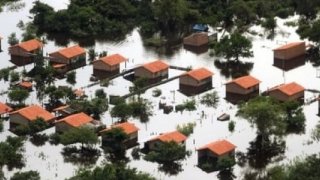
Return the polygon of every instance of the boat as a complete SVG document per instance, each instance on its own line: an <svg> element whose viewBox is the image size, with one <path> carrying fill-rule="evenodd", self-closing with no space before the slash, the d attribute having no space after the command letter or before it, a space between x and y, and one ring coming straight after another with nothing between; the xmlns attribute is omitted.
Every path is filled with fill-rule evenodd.
<svg viewBox="0 0 320 180"><path fill-rule="evenodd" d="M221 114L218 118L217 116L217 120L222 121L230 120L230 115L226 113Z"/></svg>

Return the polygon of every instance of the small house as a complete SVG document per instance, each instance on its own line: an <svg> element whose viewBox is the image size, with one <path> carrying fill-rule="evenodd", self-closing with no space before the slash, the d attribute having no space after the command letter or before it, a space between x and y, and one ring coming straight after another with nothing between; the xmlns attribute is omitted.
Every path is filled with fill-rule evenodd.
<svg viewBox="0 0 320 180"><path fill-rule="evenodd" d="M232 80L226 83L226 98L228 101L237 103L239 101L243 100L245 101L249 99L258 95L259 95L259 85L261 81L260 81L252 76L248 75L247 76L243 76Z"/></svg>
<svg viewBox="0 0 320 180"><path fill-rule="evenodd" d="M302 102L303 102L304 98L304 87L294 82L293 82L286 84L282 84L267 90L267 94L271 97L280 101L289 101L296 100Z"/></svg>
<svg viewBox="0 0 320 180"><path fill-rule="evenodd" d="M155 60L157 61L150 62L138 67L134 69L134 74L135 78L145 78L150 80L151 81L155 81L163 79L168 77L168 73L169 65L167 65L164 61L160 60Z"/></svg>
<svg viewBox="0 0 320 180"><path fill-rule="evenodd" d="M106 132L110 131L111 129L118 128L122 129L124 133L128 136L128 140L127 138L124 142L124 146L125 144L126 148L130 148L136 145L137 145L138 138L138 134L139 128L134 125L133 123L125 122L123 123L121 123L113 125L109 128L103 129L105 130L100 131L100 133L102 137L102 145L107 144L108 140L108 138L105 133Z"/></svg>
<svg viewBox="0 0 320 180"><path fill-rule="evenodd" d="M18 85L19 87L25 89L29 91L33 91L32 90L33 85L32 82L28 81L21 81L23 82L19 82Z"/></svg>
<svg viewBox="0 0 320 180"><path fill-rule="evenodd" d="M32 105L12 112L9 114L10 124L10 129L14 129L15 127L20 125L25 126L26 126L31 122L37 119L37 118L41 118L46 122L49 124L53 123L55 119L55 116L46 110L41 107L37 105Z"/></svg>
<svg viewBox="0 0 320 180"><path fill-rule="evenodd" d="M33 58L36 54L41 52L43 46L42 42L41 42L36 39L32 39L9 47L9 53L11 56L11 62L18 66L20 66L32 63L34 62Z"/></svg>
<svg viewBox="0 0 320 180"><path fill-rule="evenodd" d="M107 75L111 75L118 74L120 71L120 63L127 61L127 58L126 58L119 54L115 54L111 55L102 57L95 61L93 61L93 74L96 76L102 75L102 77L105 73Z"/></svg>
<svg viewBox="0 0 320 180"><path fill-rule="evenodd" d="M305 64L305 60L306 48L305 42L292 42L294 43L290 43L277 48L273 50L274 52L274 61L273 65L281 69L285 70L289 70L294 68Z"/></svg>
<svg viewBox="0 0 320 180"><path fill-rule="evenodd" d="M198 33L194 33L188 36L183 39L183 44L184 46L188 46L197 47L204 46L208 45L209 41L209 37L207 33L203 32L196 32Z"/></svg>
<svg viewBox="0 0 320 180"><path fill-rule="evenodd" d="M4 117L8 115L8 113L10 113L13 109L9 106L8 105L1 102L0 103L0 117Z"/></svg>
<svg viewBox="0 0 320 180"><path fill-rule="evenodd" d="M198 155L198 165L202 166L200 165L203 163L207 163L214 164L220 159L228 157L234 159L235 154L235 150L236 146L230 142L226 140L218 140L203 146L197 149Z"/></svg>
<svg viewBox="0 0 320 180"><path fill-rule="evenodd" d="M192 95L201 93L207 90L212 89L212 77L213 73L212 72L205 68L201 68L193 70L183 74L179 77L179 90L183 93L187 95Z"/></svg>
<svg viewBox="0 0 320 180"><path fill-rule="evenodd" d="M62 133L67 131L73 128L78 128L82 126L86 126L91 128L94 129L95 127L95 126L93 118L82 112L79 113L70 115L62 119L58 120L55 124L55 128L57 133Z"/></svg>
<svg viewBox="0 0 320 180"><path fill-rule="evenodd" d="M58 72L63 73L67 72L68 71L85 65L86 63L86 53L85 49L84 49L78 45L76 45L71 47L65 48L60 50L49 54L50 58L50 63Z"/></svg>
<svg viewBox="0 0 320 180"><path fill-rule="evenodd" d="M185 142L187 138L187 137L178 131L174 131L172 132L164 133L145 142L144 147L147 150L151 150L151 151L156 149L161 143L169 142L173 141L180 145L185 146Z"/></svg>

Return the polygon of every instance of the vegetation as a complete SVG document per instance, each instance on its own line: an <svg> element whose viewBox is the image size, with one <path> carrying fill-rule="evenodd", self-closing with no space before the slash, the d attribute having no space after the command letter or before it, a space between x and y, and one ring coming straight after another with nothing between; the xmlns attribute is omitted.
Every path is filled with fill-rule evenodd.
<svg viewBox="0 0 320 180"><path fill-rule="evenodd" d="M30 180L40 180L40 176L38 172L36 171L26 171L24 172L17 172L9 179L12 180L27 180L25 179Z"/></svg>
<svg viewBox="0 0 320 180"><path fill-rule="evenodd" d="M128 136L122 129L118 128L114 128L106 132L103 132L102 136L104 137L103 140L102 145L103 143L103 149L108 153L109 159L113 160L116 159L123 159L125 156L126 147L125 146L124 141L127 140Z"/></svg>
<svg viewBox="0 0 320 180"><path fill-rule="evenodd" d="M100 119L100 117L104 112L108 110L108 103L107 99L95 97L94 99L88 100L84 99L74 100L69 101L70 107L75 110L81 112L85 112L86 114L91 115L96 119Z"/></svg>
<svg viewBox="0 0 320 180"><path fill-rule="evenodd" d="M24 100L25 101L29 96L29 91L28 91L24 89L18 88L13 88L13 89L9 91L8 96L10 100L10 101L19 102L17 103L22 104Z"/></svg>
<svg viewBox="0 0 320 180"><path fill-rule="evenodd" d="M11 33L8 38L8 44L12 46L18 44L19 42L19 41L16 36L16 33Z"/></svg>
<svg viewBox="0 0 320 180"><path fill-rule="evenodd" d="M141 121L143 121L147 120L150 115L152 115L151 109L151 105L149 101L142 99L137 100L139 101L134 101L129 103L121 102L120 102L113 107L111 111L111 116L114 117L119 117L121 121L126 121L130 116L135 117L139 117Z"/></svg>
<svg viewBox="0 0 320 180"><path fill-rule="evenodd" d="M64 133L60 136L61 142L62 144L67 145L71 144L80 143L81 145L81 149L84 149L85 145L86 147L90 147L98 142L98 138L94 131L91 129L87 127L81 127L79 128L75 128L68 131Z"/></svg>
<svg viewBox="0 0 320 180"><path fill-rule="evenodd" d="M156 90L155 88L152 92L152 96L155 97L159 97L162 93L161 89L156 88Z"/></svg>
<svg viewBox="0 0 320 180"><path fill-rule="evenodd" d="M23 159L23 155L24 149L23 147L24 139L20 137L14 137L8 136L5 142L0 142L0 167L2 167L6 165L8 168L10 170L14 168L21 168L25 165Z"/></svg>
<svg viewBox="0 0 320 180"><path fill-rule="evenodd" d="M74 71L72 71L68 73L66 78L66 82L67 82L72 85L75 85L76 83L76 72Z"/></svg>
<svg viewBox="0 0 320 180"><path fill-rule="evenodd" d="M228 124L228 128L230 132L233 132L235 127L235 123L236 124L234 121L230 121Z"/></svg>
<svg viewBox="0 0 320 180"><path fill-rule="evenodd" d="M176 129L178 130L176 131L178 131L186 136L188 136L193 133L193 130L196 125L196 123L188 123L186 124L178 125Z"/></svg>
<svg viewBox="0 0 320 180"><path fill-rule="evenodd" d="M101 179L116 180L120 179L141 180L156 180L151 175L137 171L138 170L134 169L128 167L123 164L106 164L101 167L97 167L92 170L85 169L78 171L76 175L70 178L69 180L82 180L97 179Z"/></svg>
<svg viewBox="0 0 320 180"><path fill-rule="evenodd" d="M219 98L216 91L214 91L210 93L207 93L201 97L200 103L206 105L207 107L211 107L216 108L219 101Z"/></svg>
<svg viewBox="0 0 320 180"><path fill-rule="evenodd" d="M10 82L14 82L19 81L20 77L20 74L18 72L12 71L10 73Z"/></svg>

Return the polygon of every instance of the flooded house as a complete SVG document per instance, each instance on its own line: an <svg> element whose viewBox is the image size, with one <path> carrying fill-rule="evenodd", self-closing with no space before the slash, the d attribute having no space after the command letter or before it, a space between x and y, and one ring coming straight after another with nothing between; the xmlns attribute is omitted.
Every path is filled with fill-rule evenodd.
<svg viewBox="0 0 320 180"><path fill-rule="evenodd" d="M33 86L32 82L28 81L22 81L18 83L18 86L21 88L25 89L29 91L32 91Z"/></svg>
<svg viewBox="0 0 320 180"><path fill-rule="evenodd" d="M159 60L155 60L157 61L150 62L138 67L135 69L134 70L134 77L137 78L145 78L149 80L149 82L155 82L168 77L168 73L169 65L164 62L165 61Z"/></svg>
<svg viewBox="0 0 320 180"><path fill-rule="evenodd" d="M232 80L226 83L226 98L229 102L236 103L240 101L244 101L249 100L249 99L258 95L259 95L259 85L261 81L252 76L248 75L247 76L243 76Z"/></svg>
<svg viewBox="0 0 320 180"><path fill-rule="evenodd" d="M100 133L102 137L102 145L104 145L108 144L108 137L105 133L111 130L112 129L117 128L122 129L124 133L129 137L123 142L126 148L130 148L138 144L137 142L138 140L138 134L139 128L134 125L133 123L125 122L123 123L121 123L113 125L112 126L101 131L100 132Z"/></svg>
<svg viewBox="0 0 320 180"><path fill-rule="evenodd" d="M9 113L13 110L11 107L4 103L0 102L0 116L1 118L6 117L7 117Z"/></svg>
<svg viewBox="0 0 320 180"><path fill-rule="evenodd" d="M94 129L96 126L94 122L94 119L88 115L82 112L79 113L70 115L59 120L55 123L55 128L57 133L62 133L74 128L78 128L84 126L90 127L90 128Z"/></svg>
<svg viewBox="0 0 320 180"><path fill-rule="evenodd" d="M287 101L298 100L296 101L303 102L304 100L304 87L294 82L290 82L292 83L282 84L281 84L272 88L268 90L267 89L267 94L271 97L282 102Z"/></svg>
<svg viewBox="0 0 320 180"><path fill-rule="evenodd" d="M289 70L294 68L305 64L305 60L306 48L305 42L293 42L279 47L273 50L274 54L274 61L273 65L281 69L285 70Z"/></svg>
<svg viewBox="0 0 320 180"><path fill-rule="evenodd" d="M195 69L183 74L179 77L179 92L180 90L183 94L190 95L195 95L204 92L204 91L212 89L212 77L213 73L207 69L205 68L197 68L199 69Z"/></svg>
<svg viewBox="0 0 320 180"><path fill-rule="evenodd" d="M20 125L25 126L26 126L31 122L37 119L37 118L41 118L46 122L50 124L54 122L55 118L55 116L46 110L41 107L37 105L31 105L24 108L14 111L9 114L10 124L10 129L14 129L15 127Z"/></svg>
<svg viewBox="0 0 320 180"><path fill-rule="evenodd" d="M220 159L227 158L235 159L235 150L236 146L230 142L226 140L219 140L205 145L197 149L198 157L198 167L199 165L200 169L202 164L206 164L208 163L213 165L212 169L215 169L215 167L214 167Z"/></svg>
<svg viewBox="0 0 320 180"><path fill-rule="evenodd" d="M170 132L164 133L149 140L144 144L144 149L149 150L154 150L162 143L169 142L173 141L180 145L185 146L185 142L187 138L187 137L178 131L172 131L174 132Z"/></svg>
<svg viewBox="0 0 320 180"><path fill-rule="evenodd" d="M120 73L120 64L128 60L128 59L119 54L115 54L111 55L102 57L97 60L93 61L93 75L98 77L105 78L109 76L114 75Z"/></svg>
<svg viewBox="0 0 320 180"><path fill-rule="evenodd" d="M76 45L74 46L65 48L55 52L49 54L50 63L53 67L59 73L65 73L70 70L78 68L83 66L86 65L86 53L85 49L84 49L78 45Z"/></svg>
<svg viewBox="0 0 320 180"><path fill-rule="evenodd" d="M33 63L34 61L34 57L37 53L41 53L43 45L40 41L36 39L32 39L9 47L9 53L11 56L11 62L16 65L19 66L21 66Z"/></svg>
<svg viewBox="0 0 320 180"><path fill-rule="evenodd" d="M200 54L208 51L209 38L208 33L204 32L196 32L188 36L183 39L183 44L185 49L193 52L197 54Z"/></svg>

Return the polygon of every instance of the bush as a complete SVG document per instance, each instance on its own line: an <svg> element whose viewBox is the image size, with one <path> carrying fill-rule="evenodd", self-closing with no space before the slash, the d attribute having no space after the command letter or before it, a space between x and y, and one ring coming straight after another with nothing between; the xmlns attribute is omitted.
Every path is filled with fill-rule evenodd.
<svg viewBox="0 0 320 180"><path fill-rule="evenodd" d="M208 107L212 107L216 108L217 105L219 101L219 96L218 98L217 92L213 91L215 92L207 93L201 97L200 103L206 105Z"/></svg>
<svg viewBox="0 0 320 180"><path fill-rule="evenodd" d="M228 125L228 128L230 132L233 132L235 127L235 122L234 121L230 121Z"/></svg>
<svg viewBox="0 0 320 180"><path fill-rule="evenodd" d="M140 158L140 149L138 148L133 148L131 154L134 160L139 160Z"/></svg>
<svg viewBox="0 0 320 180"><path fill-rule="evenodd" d="M177 130L186 136L188 136L193 133L193 130L196 124L197 123L186 123L188 124L184 124L180 126L180 125L177 126Z"/></svg>
<svg viewBox="0 0 320 180"><path fill-rule="evenodd" d="M155 97L159 97L162 93L161 89L154 89L152 92L152 96Z"/></svg>

